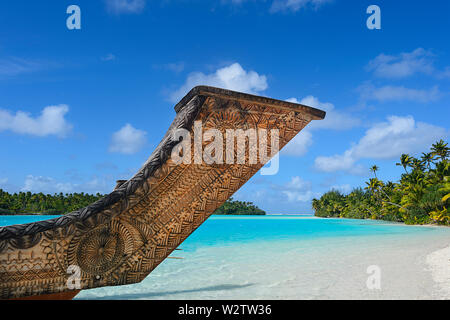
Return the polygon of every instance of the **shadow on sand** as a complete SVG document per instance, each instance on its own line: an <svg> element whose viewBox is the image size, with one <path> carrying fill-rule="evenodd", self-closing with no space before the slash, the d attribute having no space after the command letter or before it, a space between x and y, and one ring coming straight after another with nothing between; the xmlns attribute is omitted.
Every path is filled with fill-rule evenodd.
<svg viewBox="0 0 450 320"><path fill-rule="evenodd" d="M232 290L239 289L249 287L255 284L234 285L230 284L224 284L222 285L217 285L204 287L200 288L183 290L172 291L156 292L146 292L127 294L120 294L107 296L95 297L96 300L122 300L145 299L149 299L153 297L159 297L163 296L179 294L188 293L213 291ZM87 300L93 298L79 298L79 300Z"/></svg>

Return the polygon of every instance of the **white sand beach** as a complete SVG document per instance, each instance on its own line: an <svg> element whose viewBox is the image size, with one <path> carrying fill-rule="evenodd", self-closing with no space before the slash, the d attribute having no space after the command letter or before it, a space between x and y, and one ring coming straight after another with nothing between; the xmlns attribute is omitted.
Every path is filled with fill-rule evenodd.
<svg viewBox="0 0 450 320"><path fill-rule="evenodd" d="M437 285L436 298L445 299L450 299L450 246L437 250L429 254L426 259L427 263L433 279Z"/></svg>
<svg viewBox="0 0 450 320"><path fill-rule="evenodd" d="M183 245L185 252L177 252L185 259L165 261L148 277L141 283L122 287L104 288L82 291L76 299L230 299L415 299L450 299L450 229L445 227L421 226L409 226L379 222L347 220L292 219L285 218L275 221L266 218L264 224L249 230L257 221L246 219L231 220L230 228L222 228L224 220L215 220ZM367 283L370 276L367 269L374 265L380 270L380 289L368 288ZM288 237L289 228L299 236ZM260 233L264 226L272 228L266 233ZM277 238L269 239L269 232L277 234ZM254 239L246 241L243 237L249 234Z"/></svg>

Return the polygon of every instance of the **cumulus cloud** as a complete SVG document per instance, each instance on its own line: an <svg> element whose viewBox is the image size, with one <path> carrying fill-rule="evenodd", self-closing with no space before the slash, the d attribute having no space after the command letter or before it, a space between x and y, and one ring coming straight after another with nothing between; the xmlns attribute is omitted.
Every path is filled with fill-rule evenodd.
<svg viewBox="0 0 450 320"><path fill-rule="evenodd" d="M314 164L315 168L322 172L332 173L330 172L344 171L349 173L358 175L359 174L363 175L367 171L360 164L356 164L357 159L356 159L351 156L351 152L347 151L342 155L335 155L327 157L323 156L317 157Z"/></svg>
<svg viewBox="0 0 450 320"><path fill-rule="evenodd" d="M281 152L283 155L296 156L301 156L307 153L308 149L313 143L313 136L312 134L309 130L305 128L298 134L283 148Z"/></svg>
<svg viewBox="0 0 450 320"><path fill-rule="evenodd" d="M417 48L411 52L407 52L396 55L387 55L382 53L369 62L366 68L366 70L373 73L376 77L388 79L403 79L418 74L430 75L442 79L450 77L450 66L440 70L434 66L435 56L430 50L426 50L422 48Z"/></svg>
<svg viewBox="0 0 450 320"><path fill-rule="evenodd" d="M307 190L311 189L311 183L310 181L306 181L299 177L299 176L296 176L292 177L290 182L286 184L286 186L288 189L295 190Z"/></svg>
<svg viewBox="0 0 450 320"><path fill-rule="evenodd" d="M125 154L133 154L139 151L143 147L144 147L147 141L146 136L146 132L135 128L128 123L118 131L113 134L111 143L109 149L110 152L115 152Z"/></svg>
<svg viewBox="0 0 450 320"><path fill-rule="evenodd" d="M345 171L349 171L354 168L357 159L353 157L351 150L347 150L341 155L335 155L327 157L323 156L315 158L315 168L319 170L319 171L328 172Z"/></svg>
<svg viewBox="0 0 450 320"><path fill-rule="evenodd" d="M334 104L327 102L322 102L317 98L311 95L304 98L297 102L298 103L319 109L326 111L326 115L325 119L318 121L313 121L307 126L311 130L320 129L347 130L359 126L361 123L360 119L355 117L350 114L340 111L335 108ZM292 98L286 101L296 102L298 99Z"/></svg>
<svg viewBox="0 0 450 320"><path fill-rule="evenodd" d="M313 198L318 196L318 193L315 193L310 190L306 191L286 191L282 192L287 196L287 200L290 202L307 202L312 200Z"/></svg>
<svg viewBox="0 0 450 320"><path fill-rule="evenodd" d="M380 102L399 101L404 101L421 102L425 103L435 101L441 96L441 94L437 86L435 86L429 89L416 89L408 88L401 86L389 86L376 87L369 83L360 86L358 89L363 100L375 100Z"/></svg>
<svg viewBox="0 0 450 320"><path fill-rule="evenodd" d="M290 182L279 188L282 194L287 197L287 201L292 202L307 202L311 200L319 194L312 191L312 185L310 181L306 181L297 176L292 177Z"/></svg>
<svg viewBox="0 0 450 320"><path fill-rule="evenodd" d="M274 0L271 6L270 12L282 12L289 11L296 12L308 6L317 9L324 4L332 2L332 0Z"/></svg>
<svg viewBox="0 0 450 320"><path fill-rule="evenodd" d="M427 74L431 74L434 72L433 59L433 53L422 48L418 48L411 52L401 53L398 55L390 55L380 54L374 59L370 61L367 67L367 71L372 71L376 76L384 78L403 78L411 76L417 73Z"/></svg>
<svg viewBox="0 0 450 320"><path fill-rule="evenodd" d="M398 117L400 116L389 116L385 122L378 123L369 128L359 142L343 153L327 157L324 156L315 158L315 165L316 169L325 172L346 171L350 172L361 171L363 167L356 162L361 159L390 159L399 157L403 153L414 153L427 148L435 141L447 135L447 129L422 122L416 122L412 116Z"/></svg>
<svg viewBox="0 0 450 320"><path fill-rule="evenodd" d="M0 131L11 131L15 133L33 135L42 137L51 135L55 135L60 137L64 137L72 130L72 125L66 121L65 116L69 110L68 105L58 105L56 106L49 106L45 107L39 116L34 118L28 112L18 111L14 114L13 114L7 110L0 109Z"/></svg>
<svg viewBox="0 0 450 320"><path fill-rule="evenodd" d="M313 142L313 136L312 131L321 129L338 130L347 130L359 126L361 122L360 119L356 118L351 115L341 111L336 110L334 104L327 102L322 102L317 98L310 95L300 100L293 98L287 99L288 102L298 103L320 109L327 112L326 119L318 121L313 121L295 137L290 141L282 151L283 154L295 156L301 156L305 154Z"/></svg>
<svg viewBox="0 0 450 320"><path fill-rule="evenodd" d="M114 14L127 14L138 13L142 12L145 7L147 1L143 0L105 0L107 11Z"/></svg>
<svg viewBox="0 0 450 320"><path fill-rule="evenodd" d="M176 102L182 98L189 90L198 85L206 85L224 88L226 89L255 94L260 92L266 90L268 86L267 81L267 77L264 75L260 75L254 71L245 71L239 63L233 63L231 65L221 68L210 74L205 74L201 72L194 72L189 75L184 85L170 95L170 99L172 102Z"/></svg>

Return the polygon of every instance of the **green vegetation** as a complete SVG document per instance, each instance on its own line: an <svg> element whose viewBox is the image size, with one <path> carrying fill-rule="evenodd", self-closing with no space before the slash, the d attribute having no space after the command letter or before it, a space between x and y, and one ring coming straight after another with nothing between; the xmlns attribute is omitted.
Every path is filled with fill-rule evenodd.
<svg viewBox="0 0 450 320"><path fill-rule="evenodd" d="M323 217L334 217L364 219L378 219L401 222L408 224L435 224L450 225L450 212L449 208L450 190L450 168L449 159L450 149L445 141L441 140L432 145L431 152L425 153L419 159L404 153L396 165L403 167L404 171L399 182L384 182L378 179L376 174L379 169L378 165L370 168L375 177L366 182L366 188L357 188L347 195L343 194L336 190L329 191L319 199L313 199L312 205L316 216Z"/></svg>
<svg viewBox="0 0 450 320"><path fill-rule="evenodd" d="M0 189L0 215L40 214L47 215L55 215L68 213L86 206L96 201L103 196L99 194L95 195L91 195L83 193L65 194L61 193L53 195L47 195L42 193L34 194L30 192L23 192L10 194Z"/></svg>
<svg viewBox="0 0 450 320"><path fill-rule="evenodd" d="M220 215L264 215L267 213L260 209L251 202L245 202L232 200L234 198L230 198L220 207L213 214Z"/></svg>
<svg viewBox="0 0 450 320"><path fill-rule="evenodd" d="M48 195L42 193L34 194L30 192L23 192L10 194L0 189L0 215L40 214L45 215L56 215L68 213L84 207L100 199L103 195L99 194L93 195L82 193L67 194L59 193L61 194ZM265 212L249 202L234 201L231 197L221 207L216 210L215 214L226 215L265 215Z"/></svg>

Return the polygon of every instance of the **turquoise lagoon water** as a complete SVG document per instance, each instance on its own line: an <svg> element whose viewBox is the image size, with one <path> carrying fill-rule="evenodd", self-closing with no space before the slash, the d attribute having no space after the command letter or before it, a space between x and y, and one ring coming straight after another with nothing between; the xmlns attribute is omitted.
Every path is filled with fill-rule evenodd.
<svg viewBox="0 0 450 320"><path fill-rule="evenodd" d="M427 254L450 245L450 228L440 227L409 226L381 221L340 219L322 219L309 216L212 216L179 247L184 250L173 253L184 260L166 260L159 266L141 283L119 287L103 288L82 291L76 299L310 299L413 298L442 298L440 291L433 280L426 262ZM383 277L381 290L368 290L366 283L368 277L367 266L378 265ZM0 225L18 224L45 219L41 216L0 216Z"/></svg>
<svg viewBox="0 0 450 320"><path fill-rule="evenodd" d="M18 215L16 216L0 216L0 226L5 226L12 225L29 223L34 222L55 218L60 216L56 216L44 215L45 216L37 215Z"/></svg>

